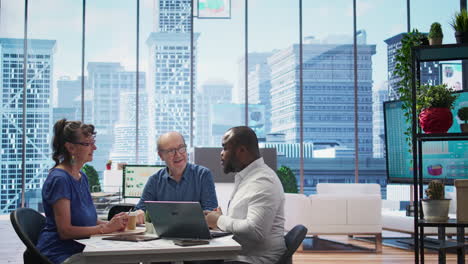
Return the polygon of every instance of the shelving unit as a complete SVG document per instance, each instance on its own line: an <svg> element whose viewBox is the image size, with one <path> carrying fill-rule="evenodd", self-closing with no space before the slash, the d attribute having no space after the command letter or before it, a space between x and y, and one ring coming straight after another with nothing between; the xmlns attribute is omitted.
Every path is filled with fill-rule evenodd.
<svg viewBox="0 0 468 264"><path fill-rule="evenodd" d="M422 134L417 120L416 111L416 88L417 82L420 78L420 62L430 61L463 60L468 59L468 44L451 44L447 45L427 46L416 47L412 49L412 65L413 69L412 92L412 111L413 115L412 122L412 141L414 188L414 224L415 228L414 233L414 237L415 263L424 263L424 247L439 251L439 263L445 263L446 249L456 249L457 253L457 264L465 263L465 227L468 227L468 222L460 222L454 219L450 219L442 222L427 222L419 212L423 191L423 183L424 185L423 173L422 146L424 142L433 141L461 141L468 140L468 134L462 133L428 134ZM438 239L424 239L424 227L438 227ZM446 241L445 227L455 227L457 230L457 241Z"/></svg>

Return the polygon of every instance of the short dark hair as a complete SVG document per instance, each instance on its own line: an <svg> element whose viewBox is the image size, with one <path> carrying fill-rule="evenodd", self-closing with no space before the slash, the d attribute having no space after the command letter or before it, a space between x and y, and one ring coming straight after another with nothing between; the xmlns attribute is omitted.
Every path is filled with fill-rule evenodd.
<svg viewBox="0 0 468 264"><path fill-rule="evenodd" d="M236 148L240 146L244 146L248 151L256 157L259 158L260 156L260 152L258 143L258 139L255 133L250 127L244 126L239 126L231 128L227 131L232 131L232 135L228 140L227 144L232 144L232 146Z"/></svg>

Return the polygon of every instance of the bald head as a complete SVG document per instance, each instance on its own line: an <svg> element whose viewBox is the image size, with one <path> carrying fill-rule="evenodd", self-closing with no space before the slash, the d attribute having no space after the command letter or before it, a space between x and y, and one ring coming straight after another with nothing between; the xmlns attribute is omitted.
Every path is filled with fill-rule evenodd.
<svg viewBox="0 0 468 264"><path fill-rule="evenodd" d="M183 142L183 144L185 144L185 140L183 136L178 132L174 131L163 134L159 137L157 141L157 150L159 151L166 148L166 144L167 145L172 142Z"/></svg>

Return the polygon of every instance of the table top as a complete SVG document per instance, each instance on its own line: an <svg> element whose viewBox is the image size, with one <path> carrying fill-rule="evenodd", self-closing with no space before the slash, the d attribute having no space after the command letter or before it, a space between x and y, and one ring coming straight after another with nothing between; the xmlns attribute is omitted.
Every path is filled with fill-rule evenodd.
<svg viewBox="0 0 468 264"><path fill-rule="evenodd" d="M187 260L230 259L237 255L241 250L241 245L234 240L229 236L211 239L209 244L183 247L174 244L172 240L168 239L162 239L140 242L114 241L101 239L109 235L100 235L85 239L78 240L76 241L86 246L82 254L87 260L87 263L102 263L104 257L108 263L110 259L132 261L174 261Z"/></svg>

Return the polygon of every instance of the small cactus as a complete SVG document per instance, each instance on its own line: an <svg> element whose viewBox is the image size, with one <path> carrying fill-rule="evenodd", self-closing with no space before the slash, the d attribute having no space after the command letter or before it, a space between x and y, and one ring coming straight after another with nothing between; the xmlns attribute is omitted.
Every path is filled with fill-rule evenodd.
<svg viewBox="0 0 468 264"><path fill-rule="evenodd" d="M443 200L444 198L445 189L444 185L441 181L437 180L432 180L429 184L427 189L425 190L426 196L427 194L428 199L435 200Z"/></svg>

